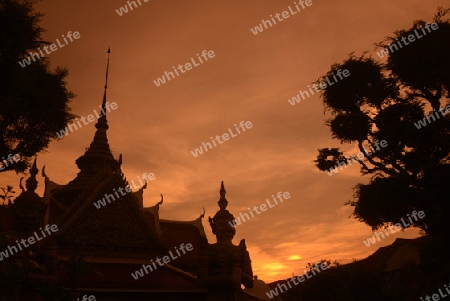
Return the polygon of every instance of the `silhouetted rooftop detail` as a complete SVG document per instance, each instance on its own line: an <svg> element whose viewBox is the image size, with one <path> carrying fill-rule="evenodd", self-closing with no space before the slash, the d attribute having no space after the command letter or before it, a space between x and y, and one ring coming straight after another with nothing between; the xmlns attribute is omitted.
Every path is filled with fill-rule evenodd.
<svg viewBox="0 0 450 301"><path fill-rule="evenodd" d="M209 221L213 233L216 237L218 243L212 244L207 244L200 257L200 265L198 269L198 281L201 286L208 289L211 296L211 300L232 301L243 300L241 287L242 283L247 289L253 287L253 274L250 257L245 244L245 240L241 240L238 246L234 245L232 241L236 231L230 222L234 220L233 215L226 209L228 202L225 197L226 191L222 180L220 191L220 198L218 202L220 209L213 218L209 217Z"/></svg>
<svg viewBox="0 0 450 301"><path fill-rule="evenodd" d="M225 210L228 204L228 202L225 196L226 192L223 181L221 182L220 197L218 204L221 210Z"/></svg>
<svg viewBox="0 0 450 301"><path fill-rule="evenodd" d="M160 194L161 195L161 199L155 206L156 209L159 210L159 206L163 204L163 199L164 201L163 196L164 195ZM146 187L147 183L147 181L145 185Z"/></svg>
<svg viewBox="0 0 450 301"><path fill-rule="evenodd" d="M108 127L106 114L107 108L106 93L107 89L109 68L109 57L110 49L108 49L108 55L106 71L106 76L104 88L104 93L103 97L101 114L95 126L97 130L96 131L93 140L84 155L83 155L76 160L77 165L81 171L94 172L94 173L100 168L114 171L120 166L121 162L119 157L119 161L114 158L110 149L107 137L107 133Z"/></svg>
<svg viewBox="0 0 450 301"><path fill-rule="evenodd" d="M27 191L32 192L34 192L37 187L38 181L37 183L36 177L38 170L36 164L36 162L37 158L35 157L34 161L30 170L30 176L26 181L26 185Z"/></svg>
<svg viewBox="0 0 450 301"><path fill-rule="evenodd" d="M216 235L216 227L220 224L224 223L226 226L229 222L234 220L234 216L226 209L228 202L225 196L226 192L223 181L221 183L220 194L220 198L218 202L218 203L220 210L215 214L213 218L209 217L209 222L214 234ZM231 231L235 232L234 227Z"/></svg>
<svg viewBox="0 0 450 301"><path fill-rule="evenodd" d="M45 207L43 199L35 191L38 183L36 179L36 176L38 172L36 158L35 158L30 170L30 177L26 181L26 191L22 185L22 177L20 180L20 187L22 190L21 194L15 199L13 205L14 219L15 231L23 233L28 233L39 226L44 213L44 207Z"/></svg>
<svg viewBox="0 0 450 301"><path fill-rule="evenodd" d="M35 192L36 187L37 189L38 182L36 178L37 172L38 174L37 163L37 158L35 157L34 161L31 168L29 169L30 175L30 176L26 181L26 191L24 188L22 184L23 176L20 180L20 185L19 187L21 188L22 192L15 200L15 202L20 202L24 200L35 201L42 202L42 199Z"/></svg>

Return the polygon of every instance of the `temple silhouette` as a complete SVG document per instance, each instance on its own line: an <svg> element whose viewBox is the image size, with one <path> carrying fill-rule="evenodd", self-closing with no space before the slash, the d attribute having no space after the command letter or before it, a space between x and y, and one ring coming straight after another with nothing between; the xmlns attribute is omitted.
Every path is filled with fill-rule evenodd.
<svg viewBox="0 0 450 301"><path fill-rule="evenodd" d="M250 289L253 285L253 275L250 258L243 239L238 246L231 243L236 231L229 223L235 218L226 208L228 203L223 182L220 189L219 210L209 222L218 243L209 244L202 223L204 213L197 218L187 221L168 220L160 218L159 209L163 204L163 198L152 207L144 207L143 191L147 188L147 183L138 190L126 194L99 208L93 205L106 194L113 194L120 187L125 187L129 184L121 169L122 154L116 160L111 151L107 137L108 124L106 113L97 119L94 138L85 152L75 161L79 171L75 178L65 185L54 182L45 172L45 165L42 169L45 186L43 197L34 192L38 185L36 177L38 173L36 159L30 170L30 176L26 181L26 188L20 182L21 193L11 204L3 206L0 215L2 229L9 233L9 240L1 244L2 251L15 244L14 240L27 239L46 225L57 225L59 231L3 260L30 264L26 271L26 281L15 284L10 293L18 300L54 300L61 289L75 292L72 298L93 294L97 300L219 300L227 301L246 300L263 300L242 290L242 285ZM193 249L150 271L149 265L183 245L191 244ZM102 105L102 109L106 106L107 72ZM136 279L132 274L140 270L146 273Z"/></svg>

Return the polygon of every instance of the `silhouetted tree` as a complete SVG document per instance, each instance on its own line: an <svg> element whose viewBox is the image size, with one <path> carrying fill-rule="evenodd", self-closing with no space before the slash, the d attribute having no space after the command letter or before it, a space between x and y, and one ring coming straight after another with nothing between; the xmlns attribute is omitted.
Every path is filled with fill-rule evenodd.
<svg viewBox="0 0 450 301"><path fill-rule="evenodd" d="M64 79L68 74L67 69L58 67L53 72L49 68L49 62L47 58L36 59L23 68L19 63L31 53L39 53L39 49L50 43L41 40L41 35L44 30L38 24L41 19L42 15L33 11L36 0L0 0L0 131L2 139L0 139L0 162L10 154L21 156L21 160L13 164L3 164L0 172L11 170L18 172L23 172L29 164L28 160L32 156L46 148L51 140L57 137L56 132L64 128L69 121L73 119L74 115L70 114L68 104L74 95L66 89Z"/></svg>
<svg viewBox="0 0 450 301"><path fill-rule="evenodd" d="M0 199L4 200L2 205L9 205L12 203L13 195L15 192L13 189L13 187L9 185L6 186L8 187L0 187L0 190L2 190L2 194L0 194Z"/></svg>
<svg viewBox="0 0 450 301"><path fill-rule="evenodd" d="M370 226L374 230L390 223L397 223L415 210L424 210L425 218L414 223L428 234L440 237L447 235L446 230L448 223L445 214L450 211L446 187L450 174L450 113L440 109L450 104L450 24L448 19L443 19L449 11L439 7L434 19L439 28L425 33L420 29L427 25L425 21L415 21L410 29L395 32L394 36L377 45L387 50L387 61L383 63L366 54L359 57L352 55L342 63L332 65L330 71L316 82L323 81L325 77L332 78L338 69L349 69L350 76L326 88L321 94L326 110L331 111L332 117L327 123L334 139L338 139L341 143L354 143L364 154L364 148L368 150L368 155L361 159L355 158L350 160L337 148L328 148L320 149L315 165L322 171L330 170L340 161L351 163L357 161L361 166L361 173L374 175L368 184L357 184L354 199L346 204L354 206L354 217ZM402 44L401 38L414 35L416 30L421 37L408 44ZM374 144L385 139L388 145L377 149ZM426 121L426 125L419 125L418 121ZM372 145L375 151L369 151ZM396 45L387 48L391 43Z"/></svg>

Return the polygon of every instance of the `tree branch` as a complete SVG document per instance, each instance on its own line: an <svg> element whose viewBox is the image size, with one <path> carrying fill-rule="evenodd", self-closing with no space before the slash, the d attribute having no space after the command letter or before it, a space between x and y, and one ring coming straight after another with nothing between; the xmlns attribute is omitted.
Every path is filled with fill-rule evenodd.
<svg viewBox="0 0 450 301"><path fill-rule="evenodd" d="M366 156L366 158L371 164L375 166L380 170L386 173L387 174L394 176L398 174L398 173L393 170L386 168L386 166L378 162L375 162L370 156ZM365 153L364 149L362 145L362 140L358 140L358 146L361 152Z"/></svg>

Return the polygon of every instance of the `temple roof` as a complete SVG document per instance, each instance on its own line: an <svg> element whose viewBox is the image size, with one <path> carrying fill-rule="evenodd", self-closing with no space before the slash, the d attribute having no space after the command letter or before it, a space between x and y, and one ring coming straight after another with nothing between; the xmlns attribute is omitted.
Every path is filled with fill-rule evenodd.
<svg viewBox="0 0 450 301"><path fill-rule="evenodd" d="M178 225L191 226L196 228L199 232L202 237L206 238L205 230L204 229L201 218L197 218L196 220L188 221L180 221L170 220L160 219L160 224L164 227L170 227L170 225Z"/></svg>
<svg viewBox="0 0 450 301"><path fill-rule="evenodd" d="M186 256L186 260L198 251L197 246L208 241L201 220L204 215L192 221L179 221L159 220L159 208L163 201L161 194L161 200L154 206L144 208L143 190L147 187L147 182L141 189L129 193L101 206L99 200L107 200L106 195L113 195L113 190L129 185L121 169L122 155L116 160L113 155L107 139L107 132L109 128L106 115L107 97L106 97L109 62L108 58L105 84L102 104L103 112L95 125L96 129L92 142L83 155L77 159L76 163L80 170L76 177L66 185L60 185L51 181L43 171L45 182L44 202L48 205L45 217L46 223L58 223L58 242L64 244L71 241L82 240L96 253L98 258L104 258L105 248L124 251L129 250L133 255L140 256L147 251L164 252L190 239L196 246L197 251Z"/></svg>
<svg viewBox="0 0 450 301"><path fill-rule="evenodd" d="M163 197L161 194L161 199L156 205L149 207L144 207L143 210L144 213L148 222L157 229L158 232L163 232L163 228L167 229L173 226L179 227L183 227L186 231L190 231L193 229L199 233L201 237L206 238L206 234L202 222L203 216L204 218L204 213L194 220L184 221L169 220L165 219L160 219L159 214L159 208L161 204L162 206L163 201Z"/></svg>
<svg viewBox="0 0 450 301"><path fill-rule="evenodd" d="M97 122L95 126L96 130L94 137L90 145L86 150L84 154L77 159L76 163L80 171L75 178L66 185L58 192L54 193L54 198L59 201L59 203L66 207L70 206L75 201L86 186L94 180L100 171L105 171L109 173L123 174L120 167L122 162L121 156L116 160L112 153L108 142L107 135L108 126L106 113L107 111L107 87L109 64L109 55L110 51L108 49L108 58L106 72L106 78L104 87L104 91L100 114Z"/></svg>
<svg viewBox="0 0 450 301"><path fill-rule="evenodd" d="M53 182L44 174L46 186L44 196L45 201L49 204L46 216L47 222L59 224L58 238L62 242L83 239L87 244L101 248L109 247L139 250L165 250L166 246L160 230L154 225L148 223L143 211L143 190L146 186L135 192L128 193L119 196L115 189L123 188L123 192L129 184L121 171L122 155L116 160L111 151L107 137L108 124L106 115L107 107L106 97L109 62L108 58L102 106L102 111L95 126L96 130L93 140L86 152L75 161L80 170L75 178L66 185L59 185ZM99 200L103 200L105 205L101 205Z"/></svg>

